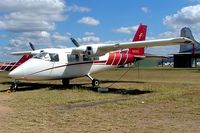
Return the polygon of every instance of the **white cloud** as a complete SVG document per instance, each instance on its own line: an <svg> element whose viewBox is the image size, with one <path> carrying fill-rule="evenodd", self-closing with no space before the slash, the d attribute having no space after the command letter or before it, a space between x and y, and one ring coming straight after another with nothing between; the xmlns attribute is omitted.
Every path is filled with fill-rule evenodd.
<svg viewBox="0 0 200 133"><path fill-rule="evenodd" d="M63 14L65 7L64 1L62 0L15 0L17 1L9 0L3 0L5 1L0 1L0 11L2 12L2 16L0 19L0 28L6 30L14 32L18 32L37 31L45 31L54 30L55 28L55 22L64 20L66 18Z"/></svg>
<svg viewBox="0 0 200 133"><path fill-rule="evenodd" d="M88 25L96 26L100 24L100 21L94 18L90 17L82 17L79 21L78 19L78 23L80 23Z"/></svg>
<svg viewBox="0 0 200 133"><path fill-rule="evenodd" d="M100 38L96 36L85 36L87 37L79 38L78 37L78 42L80 42L82 44L90 44L95 43L93 44L98 43L100 42Z"/></svg>
<svg viewBox="0 0 200 133"><path fill-rule="evenodd" d="M180 36L180 33L177 31L167 31L162 33L161 33L157 36L160 38L169 38L176 37Z"/></svg>
<svg viewBox="0 0 200 133"><path fill-rule="evenodd" d="M67 34L62 35L62 34L56 32L51 34L49 32L43 31L40 32L38 31L34 32L30 32L16 33L14 38L13 36L13 38L9 40L9 45L5 47L12 49L12 51L19 51L30 50L29 43L30 42L32 42L36 47L37 48L48 47L52 47L52 45L52 44L56 44L53 47L58 47L57 45L65 45L69 42L71 42L70 39Z"/></svg>
<svg viewBox="0 0 200 133"><path fill-rule="evenodd" d="M119 33L131 34L137 30L138 29L138 25L134 26L126 27L121 27L112 31Z"/></svg>
<svg viewBox="0 0 200 133"><path fill-rule="evenodd" d="M94 36L96 34L93 32L85 32L84 34L87 36Z"/></svg>
<svg viewBox="0 0 200 133"><path fill-rule="evenodd" d="M50 12L54 12L54 9L56 13L57 11L61 12L58 10L63 10L64 2L63 0L14 0L16 1L10 0L2 0L4 1L0 1L0 10L6 12L13 12L13 11L15 12L19 10L25 10L23 11L31 10L35 10L37 13L38 9L40 12L46 12L47 9L47 12L52 11Z"/></svg>
<svg viewBox="0 0 200 133"><path fill-rule="evenodd" d="M89 12L92 10L90 8L76 5L71 5L73 6L68 6L66 10L68 11L75 12Z"/></svg>
<svg viewBox="0 0 200 133"><path fill-rule="evenodd" d="M52 36L53 41L57 43L61 44L65 43L70 42L70 38L68 36L62 35L61 34L56 32L56 34L55 32Z"/></svg>
<svg viewBox="0 0 200 133"><path fill-rule="evenodd" d="M141 9L144 13L148 13L149 11L148 7L141 7Z"/></svg>
<svg viewBox="0 0 200 133"><path fill-rule="evenodd" d="M163 21L164 25L166 25L172 28L173 29L179 29L186 26L189 27L196 29L199 29L200 27L200 4L197 5L185 7L178 11L177 12L176 14L170 15L165 17Z"/></svg>
<svg viewBox="0 0 200 133"><path fill-rule="evenodd" d="M11 37L13 38L9 40L9 44L8 46L12 48L14 52L15 51L30 50L29 47L29 42L31 42L35 45L37 45L37 47L45 46L46 47L50 45L51 45L51 37L50 33L49 33L45 31L37 31L35 32L25 32L18 34L20 33L16 33L14 37Z"/></svg>
<svg viewBox="0 0 200 133"><path fill-rule="evenodd" d="M69 32L64 33L68 36L69 36L73 35Z"/></svg>

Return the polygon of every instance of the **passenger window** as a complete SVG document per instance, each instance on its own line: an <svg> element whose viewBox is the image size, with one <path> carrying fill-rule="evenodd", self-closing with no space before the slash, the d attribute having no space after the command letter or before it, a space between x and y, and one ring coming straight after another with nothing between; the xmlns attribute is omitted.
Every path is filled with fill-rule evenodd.
<svg viewBox="0 0 200 133"><path fill-rule="evenodd" d="M69 64L71 62L78 62L79 60L79 56L76 54L70 54L72 55L67 55L68 60Z"/></svg>

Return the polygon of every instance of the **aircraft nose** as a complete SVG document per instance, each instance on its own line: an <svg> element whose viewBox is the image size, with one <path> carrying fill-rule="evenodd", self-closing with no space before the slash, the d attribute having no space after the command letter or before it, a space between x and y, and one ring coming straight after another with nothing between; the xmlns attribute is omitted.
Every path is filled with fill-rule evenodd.
<svg viewBox="0 0 200 133"><path fill-rule="evenodd" d="M11 77L14 78L22 78L22 77L24 74L22 69L17 68L13 70L9 73L10 78Z"/></svg>

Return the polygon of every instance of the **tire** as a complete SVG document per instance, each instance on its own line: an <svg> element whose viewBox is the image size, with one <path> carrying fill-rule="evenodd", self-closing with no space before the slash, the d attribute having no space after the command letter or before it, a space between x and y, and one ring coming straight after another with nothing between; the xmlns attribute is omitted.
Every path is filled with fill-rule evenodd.
<svg viewBox="0 0 200 133"><path fill-rule="evenodd" d="M96 79L93 79L92 82L92 86L94 87L98 87L100 83L100 81Z"/></svg>
<svg viewBox="0 0 200 133"><path fill-rule="evenodd" d="M13 92L17 90L18 88L18 84L14 83L13 82L10 88L10 91Z"/></svg>
<svg viewBox="0 0 200 133"><path fill-rule="evenodd" d="M62 79L62 82L63 86L68 87L69 85L69 79Z"/></svg>

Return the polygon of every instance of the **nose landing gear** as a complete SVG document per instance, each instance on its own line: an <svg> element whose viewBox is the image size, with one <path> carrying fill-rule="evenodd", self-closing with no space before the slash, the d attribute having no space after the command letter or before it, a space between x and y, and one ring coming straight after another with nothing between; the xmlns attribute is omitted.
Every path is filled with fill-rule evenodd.
<svg viewBox="0 0 200 133"><path fill-rule="evenodd" d="M15 80L11 85L9 91L12 92L16 91L17 90L19 85L19 81Z"/></svg>

